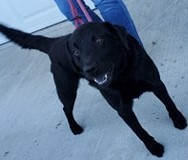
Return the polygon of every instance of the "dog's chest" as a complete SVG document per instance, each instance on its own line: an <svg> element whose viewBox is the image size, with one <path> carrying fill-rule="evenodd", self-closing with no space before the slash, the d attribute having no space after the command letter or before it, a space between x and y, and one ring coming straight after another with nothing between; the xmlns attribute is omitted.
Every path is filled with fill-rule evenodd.
<svg viewBox="0 0 188 160"><path fill-rule="evenodd" d="M131 79L127 81L120 81L116 84L114 86L115 89L120 92L123 97L128 98L134 99L135 98L139 98L139 96L142 96L140 95L147 91L150 91L150 88L148 84L142 81L137 80L133 79Z"/></svg>

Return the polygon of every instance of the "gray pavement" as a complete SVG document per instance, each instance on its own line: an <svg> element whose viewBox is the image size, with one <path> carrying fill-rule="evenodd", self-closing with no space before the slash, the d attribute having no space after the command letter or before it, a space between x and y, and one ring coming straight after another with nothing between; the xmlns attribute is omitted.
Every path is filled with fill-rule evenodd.
<svg viewBox="0 0 188 160"><path fill-rule="evenodd" d="M0 47L0 150L0 160L153 160L158 159L150 154L141 142L100 95L98 91L89 86L85 80L81 81L75 106L74 114L78 122L84 127L85 131L81 135L75 136L70 132L67 121L62 111L62 105L58 99L56 94L55 87L50 70L50 62L47 56L37 51L31 50L23 50L11 43L9 43ZM170 94L178 107L188 119L188 66L188 0L139 0L127 0L126 3L135 22L140 36L147 51L158 67L162 78L166 85ZM174 128L161 102L154 97L152 93L145 93L139 100L135 100L134 110L144 128L160 142L165 146L165 154L162 160L184 160L188 159L188 129L180 131ZM37 33L51 37L67 34L73 30L72 24L65 22Z"/></svg>

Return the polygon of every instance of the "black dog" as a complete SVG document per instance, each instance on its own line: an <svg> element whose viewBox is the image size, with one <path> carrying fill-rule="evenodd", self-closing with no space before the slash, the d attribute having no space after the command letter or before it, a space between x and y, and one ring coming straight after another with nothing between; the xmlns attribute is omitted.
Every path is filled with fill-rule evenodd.
<svg viewBox="0 0 188 160"><path fill-rule="evenodd" d="M177 108L168 94L165 86L161 80L157 69L153 62L139 43L122 28L105 22L101 23L89 23L82 26L76 30L71 34L57 38L49 38L41 36L36 36L32 35L0 25L0 31L8 37L8 38L24 48L39 50L48 54L51 61L51 68L59 97L64 106L64 111L73 134L78 134L82 133L83 129L75 120L73 116L73 108L79 81L80 78L86 78L92 86L98 88L101 93L111 106L117 111L119 115L143 142L150 152L154 155L161 157L164 151L164 147L153 139L154 138L145 131L139 123L132 109L133 105L133 99L138 97L143 93L147 91L153 92L164 104L176 128L183 129L187 126L186 120Z"/></svg>

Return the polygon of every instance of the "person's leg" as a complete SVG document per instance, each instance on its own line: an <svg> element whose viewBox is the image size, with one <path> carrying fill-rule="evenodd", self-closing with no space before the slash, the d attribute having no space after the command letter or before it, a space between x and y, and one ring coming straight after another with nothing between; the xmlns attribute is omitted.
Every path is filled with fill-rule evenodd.
<svg viewBox="0 0 188 160"><path fill-rule="evenodd" d="M142 43L136 29L132 19L126 7L126 6L122 0L92 0L94 4L99 10L105 21L109 22L113 24L125 27L128 32L140 42L141 45Z"/></svg>
<svg viewBox="0 0 188 160"><path fill-rule="evenodd" d="M54 0L61 12L66 16L69 21L73 21L74 25L75 23L75 18L77 18L73 16L70 7L68 0ZM77 0L72 0L73 3L75 7L77 12L78 12L78 16L82 19L83 23L87 23L88 21L80 8L77 2L75 1ZM98 21L98 22L102 21L90 8L86 5L84 1L82 1L83 4L91 17L93 21ZM79 25L81 25L80 23Z"/></svg>

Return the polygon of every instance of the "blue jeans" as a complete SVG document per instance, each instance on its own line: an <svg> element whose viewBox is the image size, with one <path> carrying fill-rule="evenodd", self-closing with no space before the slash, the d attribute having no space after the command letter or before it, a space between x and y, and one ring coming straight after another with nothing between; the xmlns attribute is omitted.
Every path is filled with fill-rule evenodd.
<svg viewBox="0 0 188 160"><path fill-rule="evenodd" d="M113 24L125 27L126 30L134 37L138 40L141 45L142 45L142 43L140 39L134 24L132 19L126 7L126 6L122 0L92 0L95 6L100 12L104 20ZM61 12L66 16L69 21L74 21L72 20L76 17L73 17L68 1L69 0L54 0L56 3ZM87 23L88 22L82 11L76 1L77 0L72 0L76 8L79 15L79 17L81 17L84 23ZM102 21L83 1L83 3L88 12L93 20L98 22Z"/></svg>

